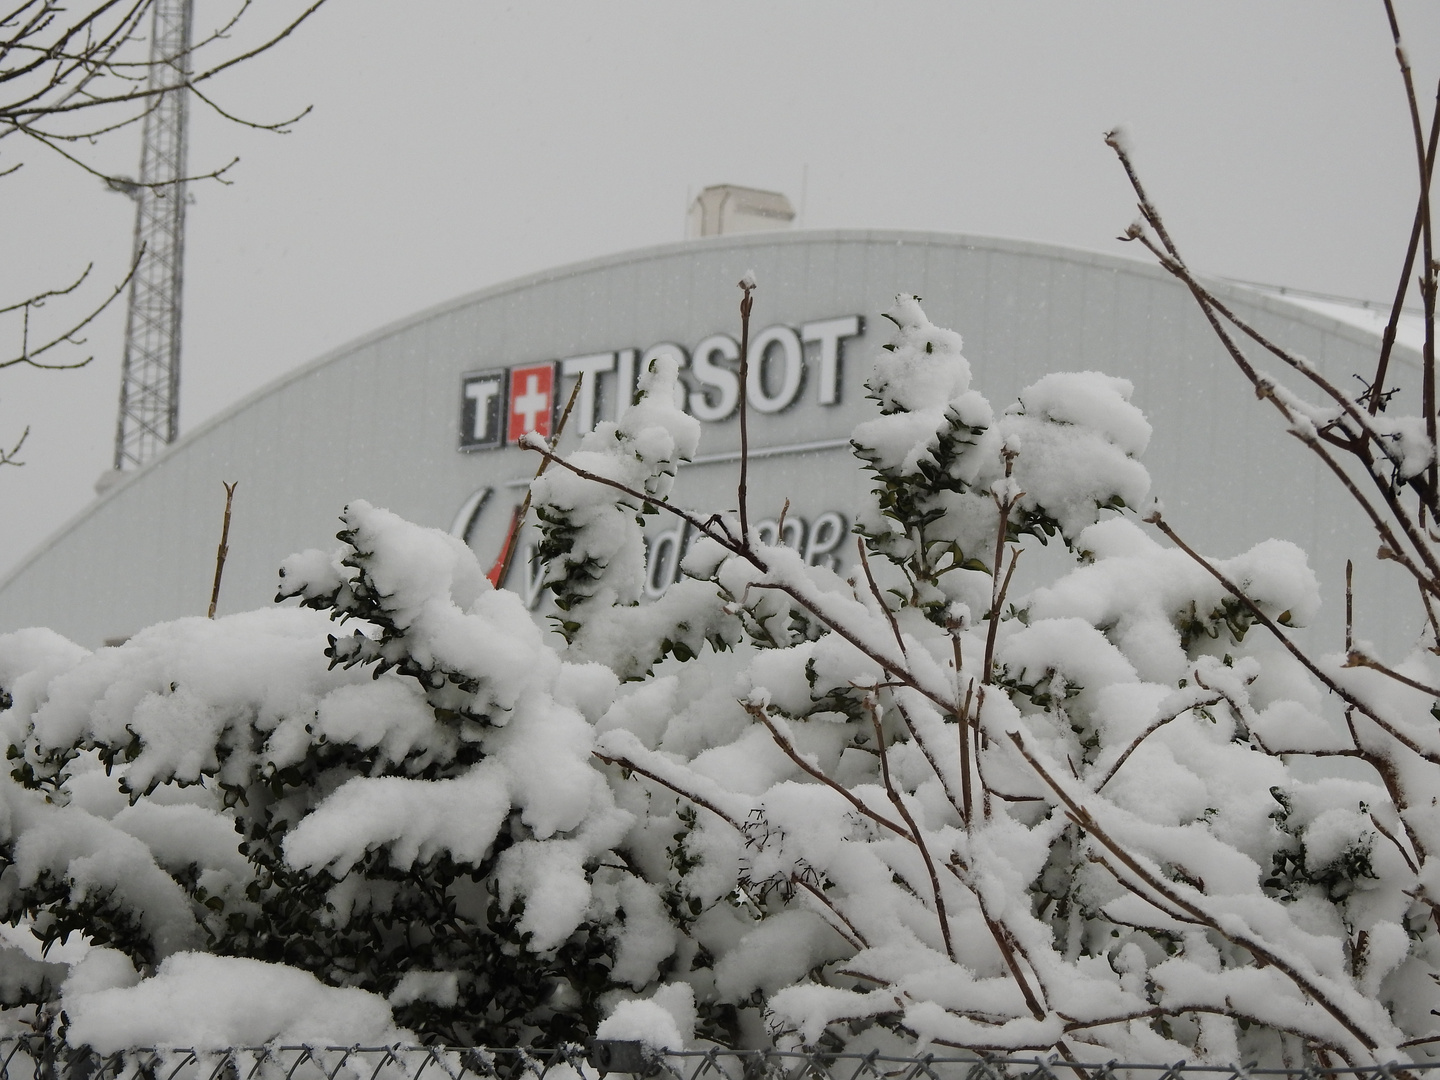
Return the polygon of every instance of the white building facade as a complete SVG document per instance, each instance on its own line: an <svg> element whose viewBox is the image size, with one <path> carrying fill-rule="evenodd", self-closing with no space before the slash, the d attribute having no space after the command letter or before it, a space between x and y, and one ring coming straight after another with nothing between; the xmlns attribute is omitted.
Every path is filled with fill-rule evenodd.
<svg viewBox="0 0 1440 1080"><path fill-rule="evenodd" d="M1158 269L1135 261L1034 244L952 235L884 232L809 231L719 237L649 249L546 272L453 301L349 344L272 384L190 434L91 504L0 583L0 631L45 624L92 648L158 621L206 612L226 481L238 481L220 612L271 603L279 561L298 549L330 546L345 502L361 497L413 520L464 535L487 567L496 559L538 459L514 444L524 430L551 431L578 378L583 380L561 447L624 406L648 357L664 350L681 362L686 409L703 422L700 456L679 475L674 501L709 512L734 508L740 396L747 396L751 430L750 517L776 533L785 501L784 538L813 561L850 562L855 548L849 529L867 480L849 449L848 434L872 409L862 383L890 324L880 317L898 292L918 293L931 320L962 332L978 389L1000 410L1028 383L1053 370L1097 370L1129 379L1156 432L1144 459L1171 524L1203 551L1224 557L1274 535L1309 550L1332 611L1340 604L1345 557L1357 561L1357 633L1387 645L1403 646L1418 629L1418 609L1394 575L1375 565L1371 530L1236 373L1187 291ZM1372 372L1379 340L1371 333L1248 288L1216 285L1227 304L1341 382ZM688 536L671 521L652 526L649 592L657 596L675 576ZM749 270L759 282L751 325L753 378L743 389L737 377L739 280ZM524 537L506 583L540 604L538 569L526 559ZM1397 347L1401 382L1418 368L1418 356Z"/></svg>

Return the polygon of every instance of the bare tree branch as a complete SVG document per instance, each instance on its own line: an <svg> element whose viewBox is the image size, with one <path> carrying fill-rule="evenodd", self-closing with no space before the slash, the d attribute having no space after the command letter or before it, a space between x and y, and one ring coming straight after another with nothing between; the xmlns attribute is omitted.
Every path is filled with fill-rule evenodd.
<svg viewBox="0 0 1440 1080"><path fill-rule="evenodd" d="M1433 447L1437 442L1435 364L1433 331L1435 272L1432 251L1430 205L1430 187L1434 156L1428 153L1412 73L1404 47L1392 0L1383 0L1405 89L1415 146L1420 183L1419 210L1422 253L1421 290L1426 312L1427 333L1424 351L1422 403L1427 435ZM1432 493L1440 486L1436 463L1433 457L1427 472Z"/></svg>
<svg viewBox="0 0 1440 1080"><path fill-rule="evenodd" d="M54 0L19 0L0 15L0 143L14 135L18 146L37 144L116 190L127 193L209 179L230 183L225 174L238 162L238 157L217 168L176 179L138 181L98 167L76 144L88 144L148 118L168 93L191 93L225 120L255 129L284 132L309 111L308 107L288 119L267 123L242 118L196 86L265 52L287 38L326 2L314 0L275 32L259 35L259 41L247 47L230 44L232 34L252 10L252 0L236 0L219 27L173 55L156 56L149 40L147 18L155 12L156 0L93 0L75 10ZM48 301L75 294L91 273L90 266L68 287L43 290L0 309L0 315L20 315L20 348L16 354L0 361L0 370L21 365L52 370L85 367L93 356L65 363L43 359L62 346L83 346L82 331L111 306L133 280L142 254L138 251L128 272L104 300L61 331L32 344L31 315ZM0 464L15 464L24 435L13 449L0 455ZM0 178L12 174L25 163L22 159L0 168Z"/></svg>
<svg viewBox="0 0 1440 1080"><path fill-rule="evenodd" d="M1369 412L1374 415L1384 399L1383 385L1387 374L1389 361L1396 337L1400 317L1410 285L1410 280L1425 218L1428 199L1428 186L1417 205L1409 241L1389 319L1383 333L1381 351L1374 380L1367 392L1369 400ZM1437 144L1440 139L1440 83L1437 83L1436 101L1425 159L1425 171L1428 176L1433 176Z"/></svg>
<svg viewBox="0 0 1440 1080"><path fill-rule="evenodd" d="M1101 857L1116 880L1172 917L1202 925L1249 951L1284 974L1298 989L1328 1013L1367 1051L1374 1051L1379 1044L1373 1035L1361 1028L1320 982L1283 956L1240 920L1219 920L1201 905L1206 898L1201 890L1162 878L1146 865L1123 844L1112 838L1086 807L1074 798L1059 779L1054 776L1019 732L1011 732L1010 739L1038 776L1051 788L1073 822L1102 847L1128 874Z"/></svg>
<svg viewBox="0 0 1440 1080"><path fill-rule="evenodd" d="M19 467L25 465L23 461L18 460L18 455L30 432L30 428L27 426L15 444L7 451L0 451L0 466L14 466Z"/></svg>
<svg viewBox="0 0 1440 1080"><path fill-rule="evenodd" d="M326 2L317 0L257 44L228 55L210 55L230 41L232 33L252 11L251 0L242 0L221 26L178 55L156 60L147 51L145 19L153 9L154 0L103 0L69 18L50 0L27 0L0 24L14 28L0 43L0 140L19 133L44 145L93 175L115 180L101 168L62 150L59 144L91 140L140 120L166 92L190 91L225 120L260 130L287 132L309 109L275 122L253 121L218 103L213 94L199 90L199 85L242 63L263 54L289 37ZM81 117L94 120L69 127L38 124L44 119L63 121ZM149 77L159 63L173 70L175 77L151 81ZM196 175L193 179L220 178L230 165Z"/></svg>
<svg viewBox="0 0 1440 1080"><path fill-rule="evenodd" d="M1224 699L1223 695L1216 694L1209 698L1194 702L1177 711L1162 716L1153 721L1127 745L1095 787L1097 792L1104 788L1138 747L1151 735L1162 727L1194 709L1203 708L1217 704Z"/></svg>
<svg viewBox="0 0 1440 1080"><path fill-rule="evenodd" d="M19 355L0 361L0 370L23 364L31 367L48 370L67 370L87 366L93 359L93 355L77 362L61 363L42 363L36 359L61 344L84 345L84 339L78 337L79 332L101 315L127 288L139 265L142 249L136 256L124 278L114 286L110 295L97 307L67 329L34 349L29 347L29 326L30 310L43 307L46 300L71 294L85 281L92 267L88 266L76 281L65 288L45 291L19 302L0 309L0 315L23 310L22 345Z"/></svg>
<svg viewBox="0 0 1440 1080"><path fill-rule="evenodd" d="M1403 506L1389 478L1378 473L1369 451L1373 445L1387 459L1393 453L1386 438L1374 427L1369 418L1310 365L1290 355L1243 322L1192 276L1179 255L1134 169L1128 153L1113 131L1105 138L1119 158L1138 196L1142 217L1162 238L1163 250L1150 240L1139 223L1132 225L1121 239L1140 242L1155 255L1162 267L1181 280L1190 290L1220 341L1260 397L1270 401L1286 420L1291 432L1317 454L1375 526L1382 542L1384 557L1398 561L1411 573L1419 587L1440 596L1440 563L1420 521ZM1356 487L1355 482L1326 447L1315 422L1296 411L1295 403L1269 378L1258 372L1220 322L1224 317L1273 354L1302 373L1336 403L1357 428L1357 436L1344 446L1361 462L1389 512L1390 520ZM1417 484L1412 477L1411 486L1421 498L1422 519L1425 507L1436 514L1435 487L1426 481ZM1391 527L1392 520L1410 544L1414 556L1407 554Z"/></svg>
<svg viewBox="0 0 1440 1080"><path fill-rule="evenodd" d="M1211 562L1200 555L1180 538L1157 513L1145 518L1210 574L1256 618L1311 674L1349 706L1374 723L1398 742L1430 764L1440 765L1440 751L1428 750L1378 716L1373 709L1328 675L1302 650L1281 629L1256 603Z"/></svg>

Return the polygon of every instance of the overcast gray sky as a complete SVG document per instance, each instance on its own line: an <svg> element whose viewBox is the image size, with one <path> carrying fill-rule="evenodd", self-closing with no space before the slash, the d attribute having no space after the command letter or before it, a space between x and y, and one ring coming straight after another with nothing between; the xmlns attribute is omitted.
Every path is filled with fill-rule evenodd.
<svg viewBox="0 0 1440 1080"><path fill-rule="evenodd" d="M1373 299L1392 294L1418 187L1410 130L1382 4L1352 0L1217 0L1187 5L1146 2L821 2L629 3L333 0L289 41L216 87L226 108L265 121L313 104L313 112L286 137L243 130L197 108L192 121L192 169L212 168L240 154L232 185L198 184L188 218L181 423L186 431L288 370L379 326L456 296L546 267L682 238L686 200L705 185L729 182L785 191L802 210L802 226L919 229L1016 237L1136 256L1113 239L1135 215L1128 186L1100 134L1118 121L1128 125L1143 174L1190 263L1205 272ZM71 373L0 372L0 440L31 427L24 468L0 470L0 575L86 504L112 456L124 318L119 304L89 335L90 367ZM122 277L130 256L133 204L72 167L32 153L20 173L0 180L0 301L64 282L94 260L96 291ZM1440 68L1440 3L1397 0L1428 117ZM122 132L94 151L100 165L134 174L139 135ZM201 30L222 16L221 0L196 0ZM18 346L19 324L0 322L5 353Z"/></svg>

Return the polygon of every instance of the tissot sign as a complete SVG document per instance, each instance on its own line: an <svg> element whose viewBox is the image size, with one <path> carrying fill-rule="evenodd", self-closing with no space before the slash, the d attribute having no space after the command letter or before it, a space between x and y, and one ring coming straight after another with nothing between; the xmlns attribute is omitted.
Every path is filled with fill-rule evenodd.
<svg viewBox="0 0 1440 1080"><path fill-rule="evenodd" d="M741 390L738 371L739 345L732 336L721 333L708 336L689 350L672 342L662 342L642 351L632 348L573 356L552 361L470 373L462 377L459 449L468 452L513 445L526 433L552 434L561 380L582 377L571 426L579 434L591 430L598 419L613 419L632 400L637 377L657 356L672 355L684 373L681 406L703 422L723 422L737 413ZM863 332L863 317L852 315L790 325L778 324L763 328L751 341L746 397L749 408L759 414L778 414L805 400L820 406L834 406L841 402L841 362L844 342Z"/></svg>
<svg viewBox="0 0 1440 1080"><path fill-rule="evenodd" d="M844 496L825 483L814 452L833 452L848 445L848 425L833 408L843 404L845 346L864 331L862 316L851 315L763 327L750 338L746 404L752 418L750 452L766 463L750 476L756 527L762 538L794 547L808 563L837 565L844 555L851 511ZM574 409L566 425L567 437L582 436L602 420L613 420L633 399L638 377L657 356L673 356L681 372L677 403L704 424L722 424L736 416L740 407L739 344L730 334L714 333L689 346L666 340L646 348L620 348L467 373L461 379L459 450L469 452L512 447L530 431L553 438L559 411L578 378ZM534 467L507 461L461 504L450 531L472 546L486 563L496 560L492 581L503 579L535 608L542 598L543 565L534 557L537 536L520 521L519 508ZM680 560L696 534L688 525L657 517L646 528L647 569L643 595L656 598L681 576ZM768 492L764 475L781 476L780 460L807 454L802 491ZM691 495L704 499L703 489L716 485L711 497L732 486L723 473L692 477ZM694 464L727 468L740 454L722 446L721 452L699 456ZM760 435L755 424L768 416L779 420ZM513 544L516 558L496 558Z"/></svg>

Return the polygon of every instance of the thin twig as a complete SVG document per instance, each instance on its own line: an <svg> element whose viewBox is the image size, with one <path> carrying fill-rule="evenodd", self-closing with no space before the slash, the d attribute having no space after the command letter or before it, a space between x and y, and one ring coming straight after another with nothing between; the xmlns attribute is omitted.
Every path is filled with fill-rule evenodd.
<svg viewBox="0 0 1440 1080"><path fill-rule="evenodd" d="M1217 694L1211 698L1195 702L1173 713L1158 718L1137 735L1116 760L1099 783L1093 788L1097 792L1101 791L1138 747L1153 733L1186 713L1198 708L1207 707L1218 704L1225 699L1223 695Z"/></svg>
<svg viewBox="0 0 1440 1080"><path fill-rule="evenodd" d="M233 494L239 482L222 482L226 495L221 537L217 552L215 574L207 617L212 620L215 618L224 566L228 553L228 536L232 512Z"/></svg>
<svg viewBox="0 0 1440 1080"><path fill-rule="evenodd" d="M1406 93L1419 171L1422 263L1421 272L1421 289L1426 315L1426 339L1423 354L1422 379L1422 407L1425 418L1427 435L1433 449L1437 444L1436 393L1434 339L1434 293L1435 271L1432 253L1430 206L1430 187L1433 158L1428 155L1411 69L1404 48L1392 0L1383 0ZM1433 454L1427 470L1430 490L1433 494L1440 485L1436 459Z"/></svg>
<svg viewBox="0 0 1440 1080"><path fill-rule="evenodd" d="M655 773L640 766L626 758L607 755L597 751L592 751L592 756L603 763L616 766L633 773L643 776L700 807L709 811L738 831L743 832L744 826L714 804L702 797L679 787Z"/></svg>
<svg viewBox="0 0 1440 1080"><path fill-rule="evenodd" d="M953 714L958 711L956 704L939 693L926 687L911 673L894 660L886 657L869 647L851 630L824 612L820 607L789 584L777 582L760 582L751 584L749 588L770 590L782 592L816 617L823 625L855 647L860 653L878 665L898 683L914 690L932 702L944 712Z"/></svg>
<svg viewBox="0 0 1440 1080"><path fill-rule="evenodd" d="M982 684L989 685L993 680L993 663L1000 619L1000 613L1017 563L1023 549L1014 545L1011 549L1012 557L1007 571L994 595L987 633L984 667L982 674ZM1004 524L1002 514L1002 533Z"/></svg>
<svg viewBox="0 0 1440 1080"><path fill-rule="evenodd" d="M743 550L739 541L730 535L716 517L702 519L698 514L663 500L658 500L619 482L577 466L553 452L541 437L532 432L521 437L518 445L539 454L547 460L582 478L619 491L645 504L650 504L675 516L688 523L704 536L715 541L734 554L744 557L763 572L768 572L768 566L753 553ZM721 529L712 528L712 521L722 525Z"/></svg>
<svg viewBox="0 0 1440 1080"><path fill-rule="evenodd" d="M228 111L211 98L194 86L188 88L199 100L224 119L235 124L257 130L271 132L278 134L290 134L294 125L313 111L313 105L308 105L296 114L284 120L269 123L247 120Z"/></svg>
<svg viewBox="0 0 1440 1080"><path fill-rule="evenodd" d="M1396 836L1377 819L1373 811L1368 811L1367 815L1378 832L1388 840L1396 848L1412 874L1419 874L1419 868L1416 862L1400 843Z"/></svg>
<svg viewBox="0 0 1440 1080"><path fill-rule="evenodd" d="M113 287L111 295L81 320L40 347L33 349L29 348L29 313L32 308L39 307L48 299L66 295L77 289L90 273L91 265L87 267L77 280L65 288L46 291L1 309L0 315L22 309L24 321L21 354L0 362L0 370L22 364L42 370L69 370L84 367L93 360L93 356L71 363L40 363L36 358L63 343L83 344L85 340L77 338L77 334L104 312L122 293L135 275L144 249L142 245L125 276Z"/></svg>
<svg viewBox="0 0 1440 1080"><path fill-rule="evenodd" d="M92 262L82 272L76 280L69 285L62 288L46 290L31 296L22 301L5 306L0 306L0 314L6 314L23 308L43 306L44 301L69 294L76 290L87 278L93 268Z"/></svg>
<svg viewBox="0 0 1440 1080"><path fill-rule="evenodd" d="M748 362L749 324L753 301L754 282L748 275L738 283L743 292L740 308L741 321L739 418L740 424L741 451L739 469L738 497L742 547L748 550L751 543L748 522L748 493L747 489L749 448L748 433Z"/></svg>
<svg viewBox="0 0 1440 1080"><path fill-rule="evenodd" d="M816 886L797 875L793 875L790 881L802 888L843 924L845 929L831 924L832 928L844 938L851 947L859 950L869 948L867 939L832 901Z"/></svg>
<svg viewBox="0 0 1440 1080"><path fill-rule="evenodd" d="M902 656L906 656L906 647L894 612L890 609L877 585L869 564L864 537L857 537L857 547L861 564L872 595L887 618Z"/></svg>
<svg viewBox="0 0 1440 1080"><path fill-rule="evenodd" d="M1379 716L1357 697L1326 674L1262 611L1256 603L1216 567L1187 544L1166 524L1157 512L1144 519L1155 526L1217 580L1228 592L1242 603L1307 670L1344 701L1422 759L1432 764L1440 765L1440 754L1425 749Z"/></svg>
<svg viewBox="0 0 1440 1080"><path fill-rule="evenodd" d="M58 137L34 129L28 125L17 124L14 129L19 133L27 136L78 167L83 171L107 183L121 181L120 177L95 168L59 145ZM224 177L240 160L238 155L219 168L203 173L175 179L142 183L134 180L126 181L135 186L155 189L213 179L227 186L234 183Z"/></svg>
<svg viewBox="0 0 1440 1080"><path fill-rule="evenodd" d="M767 728L776 744L789 759L803 771L844 798L864 817L889 830L908 842L918 845L918 837L904 826L876 812L845 787L827 775L800 755L789 740L781 734L764 708L753 703L742 702L742 707Z"/></svg>
<svg viewBox="0 0 1440 1080"><path fill-rule="evenodd" d="M1033 1016L1038 1020L1045 1018L1046 1012L1020 969L1016 955L1016 943L1005 927L984 910L982 905L982 914L990 932L1000 949L1002 956L1013 978L1020 989Z"/></svg>
<svg viewBox="0 0 1440 1080"><path fill-rule="evenodd" d="M1183 1003L1177 1000L1172 1003L1167 993L1167 1005L1094 1020L1074 1020L1066 1024L1065 1030L1069 1033L1106 1025L1137 1020L1181 1016L1188 1014L1204 1014L1246 1020L1253 1024L1284 1032L1302 1039L1307 1046L1319 1047L1315 1036L1310 1030L1277 1022L1272 1016L1262 1020L1247 1013L1239 1012L1230 1001L1220 1006L1204 1003ZM1332 1045L1330 1049L1339 1052L1339 1048Z"/></svg>
<svg viewBox="0 0 1440 1080"><path fill-rule="evenodd" d="M971 743L974 729L970 713L970 707L975 686L972 679L967 687L964 704L959 714L959 736L962 792L961 796L963 807L962 818L967 828L973 820L974 806L972 787ZM978 747L975 752L978 757Z"/></svg>
<svg viewBox="0 0 1440 1080"><path fill-rule="evenodd" d="M1346 559L1345 582L1346 605L1345 614L1345 646L1347 654L1354 648L1353 577L1353 560ZM1344 711L1344 717L1353 744L1358 748L1360 744L1354 725L1354 708L1347 705ZM1431 610L1427 593L1421 588L1420 594L1425 602L1427 612ZM1440 646L1440 631L1437 631L1436 642Z"/></svg>
<svg viewBox="0 0 1440 1080"><path fill-rule="evenodd" d="M1245 924L1239 920L1219 921L1178 890L1185 887L1165 880L1149 870L1122 845L1109 836L1087 808L1075 801L1066 789L1033 753L1020 732L1010 732L1010 739L1035 772L1051 789L1066 809L1069 817L1137 878L1152 892L1145 898L1154 904L1156 895L1177 911L1252 953L1260 960L1275 967L1299 989L1327 1012L1368 1051L1375 1051L1378 1042L1360 1027L1324 990L1256 935L1240 928ZM1116 873L1117 880L1133 889L1123 876Z"/></svg>
<svg viewBox="0 0 1440 1080"><path fill-rule="evenodd" d="M1218 322L1222 316L1253 340L1306 377L1333 401L1371 446L1394 465L1399 465L1387 436L1372 426L1369 416L1311 366L1288 353L1246 323L1193 277L1176 250L1160 215L1149 198L1124 147L1111 133L1105 141L1114 149L1139 199L1141 214L1161 238L1164 250L1155 246L1136 223L1120 239L1139 242L1154 254L1162 267L1182 281L1192 293L1222 343L1260 396L1268 399L1283 413L1292 430L1317 452L1373 520L1384 538L1390 533L1388 527L1319 443L1319 435L1305 436L1292 410L1277 394L1273 383L1259 374ZM1388 477L1377 473L1368 454L1352 443L1345 445L1362 460L1400 526L1420 554L1432 576L1440 576L1440 565L1431 557L1418 530L1396 498ZM1435 509L1436 487L1434 481L1426 482L1417 475L1408 482L1422 497L1422 504ZM1399 553L1398 545L1387 539L1387 543ZM1401 562L1414 569L1403 556Z"/></svg>
<svg viewBox="0 0 1440 1080"><path fill-rule="evenodd" d="M947 911L935 866L922 832L894 785L889 766L887 749L878 711L878 702L872 693L865 698L865 708L870 717L876 740L881 768L882 780L888 797L909 828L930 880L938 921L947 957L953 962L957 960L951 936Z"/></svg>
<svg viewBox="0 0 1440 1080"><path fill-rule="evenodd" d="M1412 229L1394 301L1382 338L1382 344L1375 377L1368 392L1370 415L1375 414L1384 398L1383 385L1398 330L1399 321L1410 285L1410 278L1421 236L1426 207L1426 201L1417 202ZM1426 153L1426 173L1433 176L1437 144L1440 139L1440 83L1437 83L1436 103Z"/></svg>
<svg viewBox="0 0 1440 1080"><path fill-rule="evenodd" d="M1347 558L1345 570L1345 647L1347 655L1354 649L1353 626L1353 561Z"/></svg>
<svg viewBox="0 0 1440 1080"><path fill-rule="evenodd" d="M1379 672L1395 681L1435 698L1440 698L1440 690L1398 672L1379 661L1359 650L1352 648L1347 654L1345 665L1346 668L1362 667Z"/></svg>
<svg viewBox="0 0 1440 1080"><path fill-rule="evenodd" d="M30 427L27 425L16 443L7 451L0 451L0 466L10 466L21 467L26 463L17 459L18 455L30 433Z"/></svg>
<svg viewBox="0 0 1440 1080"><path fill-rule="evenodd" d="M1220 323L1219 316L1227 310L1210 296L1199 283L1187 275L1181 277L1195 296L1212 328L1233 359L1256 389L1257 396L1270 401L1287 421L1290 432L1316 453L1346 491L1371 520L1391 558L1397 561L1411 573L1420 587L1440 595L1440 565L1425 540L1424 533L1399 502L1389 484L1376 475L1365 455L1356 453L1367 466L1367 471L1397 523L1426 567L1424 572L1406 554L1387 521L1358 488L1348 473L1324 446L1308 420L1298 417L1277 391L1275 383L1258 373ZM1268 348L1278 349L1257 333L1256 337ZM1237 318L1227 316L1243 330L1247 327ZM1328 386L1327 382L1317 377L1317 385ZM1368 427L1368 421L1362 418L1359 423ZM1422 497L1434 498L1432 493Z"/></svg>
<svg viewBox="0 0 1440 1080"><path fill-rule="evenodd" d="M144 37L140 22L151 6L147 0L126 3L104 2L88 8L72 23L56 23L61 7L48 3L36 7L27 22L15 24L21 8L5 17L12 34L0 44L0 61L6 61L0 81L13 84L11 99L0 106L0 139L17 134L34 139L89 173L112 181L120 178L103 173L64 149L62 143L87 142L144 118L165 94L192 92L227 120L259 129L283 132L305 113L274 124L249 121L224 109L197 85L276 46L318 10L324 0L313 3L288 24L255 46L190 76L191 60L199 51L227 37L227 33L251 7L250 0L244 0L225 25L180 53L160 59L125 60L122 51ZM79 130L49 130L36 125L42 120L82 113L106 117L127 106L138 106L138 110L118 121L94 123ZM231 165L189 179L222 178ZM151 79L146 76L162 71L175 78ZM126 89L111 93L117 82ZM14 64L14 56L26 57Z"/></svg>
<svg viewBox="0 0 1440 1080"><path fill-rule="evenodd" d="M897 697L894 701L894 705L916 746L920 749L938 780L947 800L963 821L965 817L965 813L945 779L937 758L926 743L905 706Z"/></svg>

